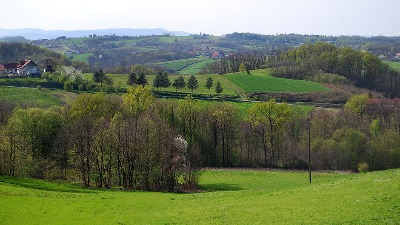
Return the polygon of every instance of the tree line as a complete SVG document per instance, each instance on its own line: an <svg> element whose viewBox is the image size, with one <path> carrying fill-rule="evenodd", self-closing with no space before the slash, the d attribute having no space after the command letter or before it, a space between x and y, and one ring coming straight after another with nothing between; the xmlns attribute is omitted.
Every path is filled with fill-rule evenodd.
<svg viewBox="0 0 400 225"><path fill-rule="evenodd" d="M258 69L265 65L265 61L266 57L262 54L255 51L247 53L237 53L224 58L208 64L200 70L200 74L224 74L245 71L248 73L252 70Z"/></svg>
<svg viewBox="0 0 400 225"><path fill-rule="evenodd" d="M127 189L164 191L192 189L196 187L198 176L197 169L203 167L274 167L292 169L304 169L308 167L308 147L311 146L311 164L313 169L344 170L362 171L395 168L400 166L400 105L386 99L371 108L369 95L355 96L347 102L345 108L340 110L314 109L302 107L294 107L284 103L279 104L274 100L254 104L244 113L232 104L225 102L204 102L196 100L189 96L181 100L157 100L140 85L122 96L102 94L81 94L72 103L62 107L46 109L16 107L0 101L1 132L0 139L0 175L25 176L52 179L65 179L79 181L84 187L120 187Z"/></svg>
<svg viewBox="0 0 400 225"><path fill-rule="evenodd" d="M337 47L331 44L325 43L317 43L315 44L307 44L300 47L298 49L290 50L278 56L272 56L268 58L267 65L272 68L272 74L275 76L296 79L307 79L314 80L320 73L343 76L355 85L359 87L365 87L369 89L384 92L386 96L400 96L400 73L381 61L378 57L368 52L354 50L348 47Z"/></svg>

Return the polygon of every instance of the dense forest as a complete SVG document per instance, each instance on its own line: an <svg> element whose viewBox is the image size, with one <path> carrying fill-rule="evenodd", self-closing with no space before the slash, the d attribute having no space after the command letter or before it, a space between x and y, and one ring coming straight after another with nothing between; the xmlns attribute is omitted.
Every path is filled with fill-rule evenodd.
<svg viewBox="0 0 400 225"><path fill-rule="evenodd" d="M223 102L204 104L189 96L179 101L154 99L150 92L139 86L122 96L102 94L81 94L71 104L60 107L46 109L30 108L19 108L7 103L0 103L1 128L0 143L0 174L16 176L26 176L50 179L66 179L81 182L82 186L113 187L122 187L126 189L153 190L186 190L195 188L197 180L197 169L201 167L273 167L291 169L303 169L308 167L308 148L311 147L311 164L313 169L367 171L400 167L400 104L392 100L381 100L373 105L367 94L354 96L346 103L345 108L340 110L322 109L317 108L312 110L278 103L274 100L254 104L244 115L229 103Z"/></svg>

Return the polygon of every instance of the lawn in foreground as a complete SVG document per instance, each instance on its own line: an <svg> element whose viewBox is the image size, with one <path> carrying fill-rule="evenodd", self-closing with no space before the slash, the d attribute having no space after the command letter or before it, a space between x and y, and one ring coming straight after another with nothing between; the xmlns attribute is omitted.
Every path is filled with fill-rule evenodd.
<svg viewBox="0 0 400 225"><path fill-rule="evenodd" d="M15 181L15 178L0 177L0 201L2 209L0 213L0 223L7 224L172 224L329 224L396 224L400 219L400 169L363 174L351 174L321 173L313 175L313 183L309 185L307 173L303 172L233 171L204 171L201 177L200 186L203 192L186 194L172 193L131 192L96 190L88 190L68 185L26 179Z"/></svg>
<svg viewBox="0 0 400 225"><path fill-rule="evenodd" d="M267 70L257 70L255 71L251 71L251 75L244 73L228 74L224 76L232 82L248 93L254 93L277 92L295 92L299 93L304 92L312 92L329 91L329 89L322 85L316 82L301 80L295 80L275 77L271 76Z"/></svg>

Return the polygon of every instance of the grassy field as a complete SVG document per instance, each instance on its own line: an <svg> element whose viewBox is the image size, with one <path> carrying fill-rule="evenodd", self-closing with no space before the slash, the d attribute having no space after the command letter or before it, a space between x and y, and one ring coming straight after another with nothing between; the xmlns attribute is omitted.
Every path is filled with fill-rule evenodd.
<svg viewBox="0 0 400 225"><path fill-rule="evenodd" d="M188 66L179 71L179 74L191 75L195 75L199 73L202 68L209 63L213 61L214 60L203 60L205 61L201 61Z"/></svg>
<svg viewBox="0 0 400 225"><path fill-rule="evenodd" d="M166 67L169 69L176 71L181 70L182 68L194 63L201 61L201 59L197 58L191 58L187 59L183 59L170 61L159 63L158 64Z"/></svg>
<svg viewBox="0 0 400 225"><path fill-rule="evenodd" d="M277 78L269 75L268 70L258 70L254 71L251 71L251 75L243 73L223 75L228 79L235 84L245 91L249 93L277 92L310 92L329 91L329 89L322 85L318 83L309 81L299 80L294 80L281 78Z"/></svg>
<svg viewBox="0 0 400 225"><path fill-rule="evenodd" d="M47 107L60 105L66 94L66 92L60 90L54 91L47 89L28 88L6 87L0 86L0 100L4 101L11 102L22 105L26 105L38 107Z"/></svg>
<svg viewBox="0 0 400 225"><path fill-rule="evenodd" d="M99 190L83 189L70 184L45 182L40 180L0 177L0 199L2 210L0 210L0 224L147 224L397 224L400 220L400 169L363 174L313 173L313 183L309 185L307 173L303 172L234 171L203 171L200 181L201 192L195 193L163 193L141 192L126 192L114 190Z"/></svg>
<svg viewBox="0 0 400 225"><path fill-rule="evenodd" d="M400 71L400 62L384 62L387 64L392 68L398 71Z"/></svg>
<svg viewBox="0 0 400 225"><path fill-rule="evenodd" d="M219 80L223 89L221 95L234 96L238 96L237 89L236 85L235 85L223 76L219 75L212 74L210 75L195 75L198 82L198 88L194 90L193 94L203 94L208 95L211 91L211 94L215 94L215 83ZM128 78L128 74L106 74L113 79L115 85L119 83L121 84L121 87L128 87L127 82ZM153 89L153 81L156 75L147 75L146 78L148 82L147 88ZM211 77L213 79L214 85L210 90L204 87L206 83L207 77ZM83 74L83 78L90 81L94 78L92 73L87 73ZM159 91L175 92L176 90L171 86L167 88L160 88ZM186 87L177 91L180 93L184 93L191 94L191 90ZM168 75L171 82L175 79L181 75ZM186 83L190 77L183 75Z"/></svg>
<svg viewBox="0 0 400 225"><path fill-rule="evenodd" d="M80 61L88 63L88 60L89 56L93 55L89 53L85 54L71 54L73 55L70 55L74 57L71 59L78 61Z"/></svg>

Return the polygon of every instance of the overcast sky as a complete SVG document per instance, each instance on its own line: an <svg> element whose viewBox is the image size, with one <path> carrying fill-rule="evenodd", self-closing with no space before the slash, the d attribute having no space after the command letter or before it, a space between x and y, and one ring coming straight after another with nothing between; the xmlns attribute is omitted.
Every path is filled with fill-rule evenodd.
<svg viewBox="0 0 400 225"><path fill-rule="evenodd" d="M172 31L184 31L192 33L205 33L217 35L236 32L246 32L266 34L288 33L334 35L375 35L400 36L400 0L194 0L111 0L107 1L93 0L1 0L0 28L41 28L47 30L80 30L114 28L162 28Z"/></svg>

